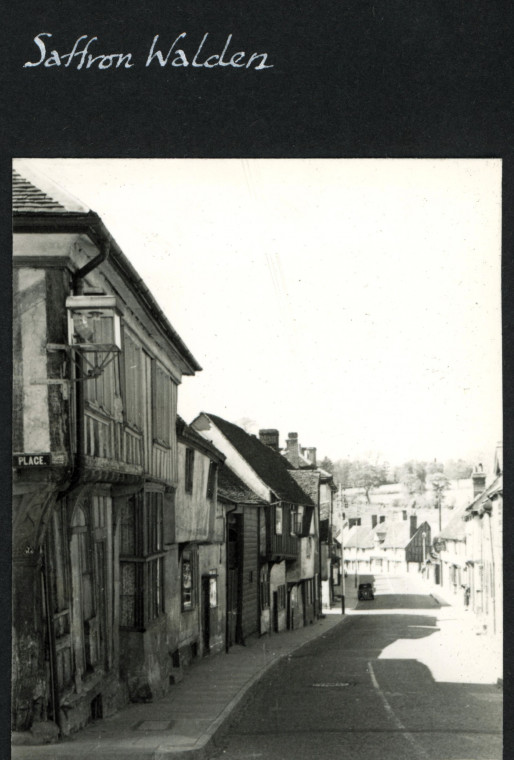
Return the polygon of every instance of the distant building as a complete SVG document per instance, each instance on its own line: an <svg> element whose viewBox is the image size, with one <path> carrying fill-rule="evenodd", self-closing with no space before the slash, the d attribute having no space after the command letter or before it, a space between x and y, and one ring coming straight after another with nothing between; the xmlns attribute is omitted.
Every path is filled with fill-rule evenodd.
<svg viewBox="0 0 514 760"><path fill-rule="evenodd" d="M295 480L293 468L274 447L247 433L241 428L213 414L202 413L191 423L198 432L224 453L228 466L249 489L266 502L266 509L259 513L260 558L259 579L261 590L260 633L277 632L298 627L309 621L309 610L319 610L319 564L314 560L313 552L317 553L319 517L317 513L317 505Z"/></svg>

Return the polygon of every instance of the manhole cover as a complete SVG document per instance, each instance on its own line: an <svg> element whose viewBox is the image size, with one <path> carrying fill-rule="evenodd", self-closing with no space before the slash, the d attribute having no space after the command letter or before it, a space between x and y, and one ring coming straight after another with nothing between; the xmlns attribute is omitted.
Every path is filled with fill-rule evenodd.
<svg viewBox="0 0 514 760"><path fill-rule="evenodd" d="M166 731L171 729L173 725L172 721L145 720L144 720L136 724L133 728L133 730L144 731Z"/></svg>

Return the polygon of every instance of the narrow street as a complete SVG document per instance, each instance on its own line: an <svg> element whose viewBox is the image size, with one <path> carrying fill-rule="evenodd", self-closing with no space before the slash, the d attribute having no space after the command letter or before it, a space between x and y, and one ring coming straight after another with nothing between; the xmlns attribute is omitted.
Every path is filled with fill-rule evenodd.
<svg viewBox="0 0 514 760"><path fill-rule="evenodd" d="M456 666L463 643L459 638L446 638L442 652L442 630L452 624L452 607L441 607L430 595L417 593L408 578L377 577L375 601L358 602L356 608L344 622L280 662L257 683L211 756L225 760L264 758L268 760L338 759L379 760L493 760L502 756L502 692L495 684L474 683Z"/></svg>

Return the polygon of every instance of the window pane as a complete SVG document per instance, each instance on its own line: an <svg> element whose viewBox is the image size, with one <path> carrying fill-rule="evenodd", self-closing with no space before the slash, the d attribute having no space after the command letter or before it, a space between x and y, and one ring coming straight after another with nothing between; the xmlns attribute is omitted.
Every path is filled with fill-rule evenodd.
<svg viewBox="0 0 514 760"><path fill-rule="evenodd" d="M123 626L134 627L136 623L135 615L136 605L136 569L134 564L128 563L121 563L120 594L120 624Z"/></svg>
<svg viewBox="0 0 514 760"><path fill-rule="evenodd" d="M135 555L135 503L133 498L130 498L123 504L121 512L121 554L131 556Z"/></svg>

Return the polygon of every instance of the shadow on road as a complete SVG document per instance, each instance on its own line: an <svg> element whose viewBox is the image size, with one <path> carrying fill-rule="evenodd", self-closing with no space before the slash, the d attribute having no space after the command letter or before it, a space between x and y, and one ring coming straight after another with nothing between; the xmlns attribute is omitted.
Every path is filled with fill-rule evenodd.
<svg viewBox="0 0 514 760"><path fill-rule="evenodd" d="M439 609L442 605L430 595L416 594L383 594L377 593L372 601L357 601L355 605L355 610L359 611L393 609Z"/></svg>

